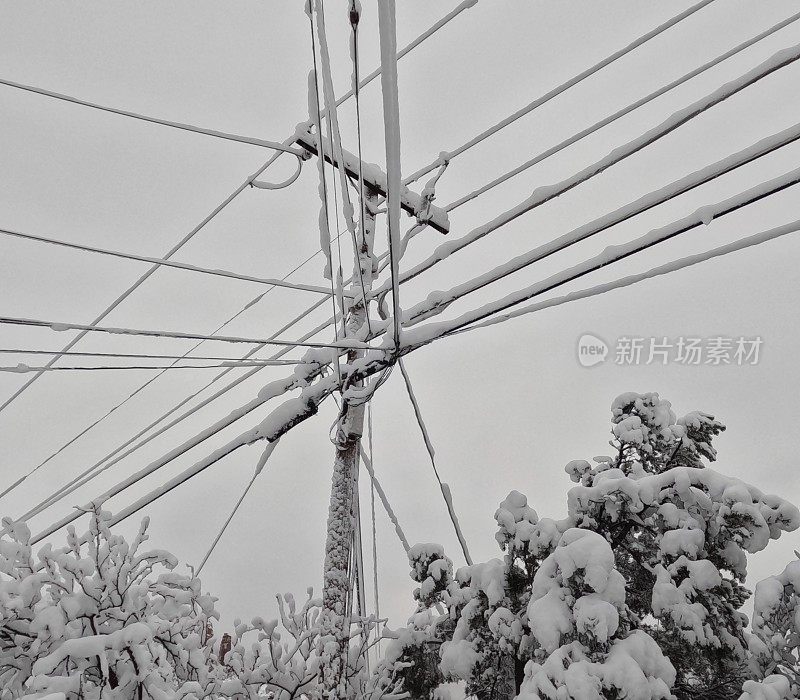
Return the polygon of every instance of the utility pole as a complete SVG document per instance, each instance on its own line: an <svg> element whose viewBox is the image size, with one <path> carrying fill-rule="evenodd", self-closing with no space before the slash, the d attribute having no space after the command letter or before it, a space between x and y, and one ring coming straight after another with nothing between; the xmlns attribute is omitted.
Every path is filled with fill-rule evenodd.
<svg viewBox="0 0 800 700"><path fill-rule="evenodd" d="M360 444L364 421L364 402L349 403L344 396L335 443L335 453L326 540L323 589L323 606L320 620L323 649L322 668L322 686L324 697L330 699L346 697L346 676L353 592L350 585L350 570L353 563L353 546L356 530L355 526ZM371 288L374 264L372 255L377 197L373 194L365 193L362 203L361 222L361 241L357 240L351 288L353 294L348 311L346 330L348 337L357 337L367 325L367 307L366 296ZM350 350L347 354L348 365L364 355L364 350Z"/></svg>
<svg viewBox="0 0 800 700"><path fill-rule="evenodd" d="M349 575L353 554L360 447L364 421L364 402L350 403L344 399L337 432L328 518L323 581L323 601L320 619L322 651L320 674L322 696L327 700L342 700L346 695L346 667L349 647L352 594ZM361 185L361 236L357 238L353 273L347 311L346 336L355 339L368 321L366 299L377 271L377 260L374 255L375 218L380 200L387 198L387 176L375 166L363 164L358 157L343 149L340 163L331 144L310 130L298 136L296 143L312 155L323 158L337 168L341 168ZM402 210L445 235L449 230L448 214L424 197L403 187L400 197ZM346 362L351 363L364 355L364 350L350 350Z"/></svg>

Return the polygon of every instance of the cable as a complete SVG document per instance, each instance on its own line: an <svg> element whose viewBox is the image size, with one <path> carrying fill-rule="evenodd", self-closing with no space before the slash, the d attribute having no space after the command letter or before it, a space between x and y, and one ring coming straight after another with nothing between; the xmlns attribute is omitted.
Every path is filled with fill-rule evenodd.
<svg viewBox="0 0 800 700"><path fill-rule="evenodd" d="M422 434L424 443L430 459L436 479L438 483L457 537L467 564L471 566L473 562L471 557L453 505L451 492L448 484L442 481L436 465L434 449L425 423L422 417L420 408L413 389L410 378L406 370L402 359L397 359L408 395L412 405L416 420Z"/></svg>
<svg viewBox="0 0 800 700"><path fill-rule="evenodd" d="M380 653L380 606L378 574L377 543L376 521L375 508L375 487L374 480L370 478L370 498L371 520L373 572L373 592L375 605L377 649ZM367 408L368 442L371 465L374 464L373 431L372 422L372 402L369 402Z"/></svg>
<svg viewBox="0 0 800 700"><path fill-rule="evenodd" d="M268 443L257 464L253 475L249 481L225 522L223 524L199 565L194 572L194 577L199 575L231 521L235 515L256 479L263 469L279 441Z"/></svg>
<svg viewBox="0 0 800 700"><path fill-rule="evenodd" d="M545 293L592 272L698 227L794 186L800 183L800 167L742 192L717 204L704 207L689 216L647 234L626 244L608 247L598 255L530 286L512 293L501 299L466 313L451 321L428 324L429 328L423 327L416 329L414 345L403 348L405 352L415 349L439 337L483 320L518 304Z"/></svg>
<svg viewBox="0 0 800 700"><path fill-rule="evenodd" d="M366 261L370 266L369 274L371 287L371 278L372 254L367 242L366 219L366 207L364 187L361 122L359 78L358 26L360 18L360 10L355 1L351 0L349 12L350 23L352 32L351 43L353 68L352 77L352 85L355 101L358 163L358 184L360 225L362 234L361 246L359 248L354 236L353 240L356 259L355 263L358 267L361 291L361 302L364 306L364 318L367 324L368 336L372 335L368 302L366 297L367 289L364 282L362 266L362 256L370 253Z"/></svg>
<svg viewBox="0 0 800 700"><path fill-rule="evenodd" d="M366 344L353 340L344 345L303 341L289 341L274 339L259 339L231 336L210 336L185 332L177 332L158 330L149 330L99 326L10 317L0 317L0 324L45 327L55 331L74 330L83 330L102 333L185 339L199 339L223 342L268 345L276 345L290 347L333 348L348 350L355 348L367 348Z"/></svg>
<svg viewBox="0 0 800 700"><path fill-rule="evenodd" d="M252 175L240 185L202 221L171 248L163 258L168 259L185 245L201 230L232 202L242 191L247 188L250 182L264 172L281 153L279 152L273 156ZM154 265L120 295L90 323L93 326L101 322L151 276L155 271L159 269L159 265ZM39 372L31 378L0 405L0 413L6 408L31 386L45 372ZM83 331L65 345L62 351L71 350L89 331ZM56 353L53 358L46 365L51 367L60 357Z"/></svg>
<svg viewBox="0 0 800 700"><path fill-rule="evenodd" d="M266 163L235 190L196 227L171 249L163 258L168 258L183 246L257 178L281 155L282 151L277 151ZM442 28L465 10L475 5L478 0L463 0L457 7L434 24L417 37L398 53L398 59L404 56ZM92 324L99 323L146 280L158 267L154 267L139 279L112 303ZM43 373L39 373L30 379L0 406L0 413L33 384ZM361 87L366 86L380 74L380 66L362 81ZM84 337L86 333L79 333L63 350L69 350ZM337 106L343 104L353 93L347 93L337 100ZM295 140L295 133L281 144L289 147ZM56 362L58 358L57 354L48 365Z"/></svg>
<svg viewBox="0 0 800 700"><path fill-rule="evenodd" d="M479 240L526 213L561 195L636 153L675 130L695 117L774 72L800 59L800 45L777 53L759 66L672 115L659 125L612 151L608 155L577 173L555 184L538 188L526 199L489 222L474 229L460 238L441 245L426 259L404 274L403 280L412 279L454 253ZM466 285L471 292L528 264L521 261L530 259L532 255L526 254L506 265L480 277L476 283ZM745 153L744 163L761 156ZM372 294L377 296L389 287L385 284ZM436 304L446 305L446 300L440 295ZM706 181L705 173L701 171L699 181ZM765 139L756 146L763 144L770 139Z"/></svg>
<svg viewBox="0 0 800 700"><path fill-rule="evenodd" d="M293 154L300 160L303 154L299 150L280 143L208 129L184 123L176 122L90 102L79 98L0 78L0 84L52 98L103 111L151 123L236 142L268 148L274 150Z"/></svg>
<svg viewBox="0 0 800 700"><path fill-rule="evenodd" d="M598 122L528 160L510 171L505 173L488 183L453 202L444 208L448 212L461 206L559 152L621 118L728 59L800 19L800 13L797 13L784 20L675 80Z"/></svg>
<svg viewBox="0 0 800 700"><path fill-rule="evenodd" d="M396 42L396 21L394 0L387 0L378 4L378 12L382 74L381 73L384 122L384 132L386 156L388 241L389 248L393 314L393 331L395 351L400 347L402 312L399 299L400 223L400 190L402 182L401 178L399 105L397 75Z"/></svg>
<svg viewBox="0 0 800 700"><path fill-rule="evenodd" d="M521 316L581 299L589 298L673 272L719 257L767 242L800 230L800 219L793 222L747 237L735 242L723 245L708 251L672 261L644 272L632 275L607 283L600 284L587 289L574 292L530 305L501 316L491 317L484 321L452 331L446 335L455 335L498 324Z"/></svg>
<svg viewBox="0 0 800 700"><path fill-rule="evenodd" d="M0 372L15 373L23 373L43 371L93 371L116 370L172 370L195 369L211 369L229 367L234 368L259 366L257 367L274 366L267 362L231 360L221 364L205 365L129 365L79 366L53 366L49 367L37 366L31 366L21 363L16 366L0 366ZM283 366L283 363L276 363Z"/></svg>
<svg viewBox="0 0 800 700"><path fill-rule="evenodd" d="M711 3L714 0L703 0L645 34L623 48L619 50L555 88L471 139L454 150L447 152L447 159L451 160L534 110L642 45ZM437 168L441 163L441 157L404 179L403 184L408 184Z"/></svg>
<svg viewBox="0 0 800 700"><path fill-rule="evenodd" d="M75 435L0 494L0 499L98 425L164 374L163 369L160 373L149 379L81 431ZM101 461L110 458L140 437L144 433L187 403L228 373L232 368L227 368L200 389L174 406L171 410L152 423ZM241 309L219 326L211 333L212 337L261 300L272 291L274 287L267 290L249 302ZM318 250L285 275L284 279L295 273L322 251ZM207 341L200 340L173 362L173 364L185 358ZM249 351L242 359L247 359L266 346L258 346ZM322 298L308 309L309 314L326 300ZM289 324L273 335L277 335L294 325ZM69 355L73 353L62 351L61 355Z"/></svg>
<svg viewBox="0 0 800 700"><path fill-rule="evenodd" d="M388 499L379 481L375 475L373 465L369 456L367 456L362 446L360 446L360 455L366 467L372 483L387 514L406 553L408 553L410 546L404 532Z"/></svg>
<svg viewBox="0 0 800 700"><path fill-rule="evenodd" d="M101 357L127 359L133 358L181 360L186 359L186 355L179 356L175 355L148 354L132 353L86 352L70 351L72 352L61 353L65 356L88 357ZM0 348L0 354L45 355L51 355L54 351L17 348ZM221 356L193 356L189 359L194 360L232 362L241 362L241 358ZM261 360L254 358L252 362L262 362L270 364L296 364L300 360Z"/></svg>
<svg viewBox="0 0 800 700"><path fill-rule="evenodd" d="M27 233L0 228L0 234L41 243L125 259L200 273L268 285L325 294L331 293L324 287L289 282L282 279L262 278L220 269L211 269L185 263L124 252L111 250L89 245L75 243Z"/></svg>

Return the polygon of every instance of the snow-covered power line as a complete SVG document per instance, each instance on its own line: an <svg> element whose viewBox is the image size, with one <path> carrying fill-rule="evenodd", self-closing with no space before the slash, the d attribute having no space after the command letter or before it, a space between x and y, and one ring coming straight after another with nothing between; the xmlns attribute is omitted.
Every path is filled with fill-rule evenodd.
<svg viewBox="0 0 800 700"><path fill-rule="evenodd" d="M404 334L405 344L398 350L402 356L462 328L470 325L640 251L681 234L714 218L728 214L800 183L800 167L716 204L703 208L694 214L624 245L609 247L599 255L551 277L449 321L427 323ZM113 522L118 522L138 511L242 446L263 439L274 441L298 424L316 413L320 403L340 386L336 377L324 376L312 387L306 386L301 397L278 406L261 424L244 432L181 474L118 513ZM102 503L134 484L170 460L175 453L181 454L204 439L209 433L214 434L235 420L231 415L218 423L204 435L195 437L172 453L143 469L93 500L97 503ZM346 381L360 380L386 369L395 360L384 352L364 360L358 367L351 367ZM268 394L276 397L309 380L315 371L309 369L309 373L273 383L275 390L271 392L260 391L258 398L234 412L235 417L243 416ZM33 545L80 517L82 513L77 512L63 518L32 539Z"/></svg>
<svg viewBox="0 0 800 700"><path fill-rule="evenodd" d="M151 123L217 138L293 154L301 161L303 153L290 146L277 142L214 130L146 115L131 111L98 104L72 96L9 80L4 78L0 78L0 85L3 85L86 107Z"/></svg>
<svg viewBox="0 0 800 700"><path fill-rule="evenodd" d="M128 402L165 374L166 370L161 370L158 374L143 383L87 426L74 435L48 456L31 469L0 494L0 499L7 494L81 438L103 422ZM233 368L226 368L197 391L182 400L166 413L108 455L101 462L111 458L145 433L198 395L228 373ZM210 335L214 336L231 323L243 313L263 299L274 287L267 290L252 300L216 328ZM206 342L204 338L192 346L181 356L174 358L172 365L188 357L196 349ZM321 251L317 251L296 266L281 279L286 279L312 260ZM276 337L290 328L304 316L299 316L272 335ZM242 359L248 359L266 345L258 345L248 351ZM326 300L321 298L311 306L307 313L310 313ZM61 351L60 356L72 355L72 351ZM280 362L278 353L271 361Z"/></svg>
<svg viewBox="0 0 800 700"><path fill-rule="evenodd" d="M179 240L162 258L169 259L189 242L198 233L232 202L237 196L249 186L250 182L260 175L278 158L282 151L278 151L255 172L242 183L196 226ZM91 327L99 324L144 283L159 269L160 265L156 264L150 268L113 301L91 322ZM38 372L19 388L7 399L0 405L0 413L20 396L39 378L46 373ZM89 330L84 330L79 333L63 347L62 351L69 351L88 334ZM57 352L46 366L51 366L57 362L60 356ZM294 143L292 138L287 145Z"/></svg>
<svg viewBox="0 0 800 700"><path fill-rule="evenodd" d="M715 0L703 0L655 28L614 53L558 86L474 137L460 146L445 153L448 159L452 159L470 149L567 90L616 61L711 3ZM412 182L439 167L442 161L441 156L404 179L404 185Z"/></svg>
<svg viewBox="0 0 800 700"><path fill-rule="evenodd" d="M278 339L258 339L234 336L209 336L196 333L138 329L119 327L109 327L42 320L0 316L0 324L39 327L44 327L55 331L78 330L84 330L119 335L131 335L166 338L189 339L200 339L231 343L237 343L294 347L327 348L336 348L344 350L369 347L363 343L354 340L346 341L342 340L339 344L321 343L300 340L294 341Z"/></svg>
<svg viewBox="0 0 800 700"><path fill-rule="evenodd" d="M242 358L222 356L194 355L190 357L183 355L152 354L136 353L95 352L83 351L69 351L61 354L71 357L101 357L106 358L129 359L191 360L198 361L242 362ZM49 350L22 348L0 348L0 354L37 355L52 355L53 351ZM279 365L296 364L300 360L273 360L253 358L248 360L254 364L259 362L271 365Z"/></svg>
<svg viewBox="0 0 800 700"><path fill-rule="evenodd" d="M690 215L624 244L608 247L598 255L506 296L476 309L467 312L452 320L429 323L406 332L414 339L404 350L415 349L434 340L476 323L563 285L696 228L781 192L800 183L800 167L717 203L700 208Z"/></svg>
<svg viewBox="0 0 800 700"><path fill-rule="evenodd" d="M442 481L436 463L435 452L425 423L409 376L406 370L402 358L398 362L409 398L419 427L422 434L424 443L432 465L434 473L446 505L449 517L452 523L458 540L468 566L473 564L463 532L454 508L451 490L448 484Z"/></svg>
<svg viewBox="0 0 800 700"><path fill-rule="evenodd" d="M573 175L555 184L538 188L522 202L458 239L450 240L436 248L430 256L402 275L402 281L412 279L453 254L465 248L532 210L558 197L657 141L704 112L778 70L800 59L800 44L778 52L758 66L683 109L675 113L659 125L612 151L604 157ZM522 267L524 255L500 271L484 274L464 285L457 292L474 291L490 281L496 281L497 275L505 276ZM377 295L388 289L390 285L384 284L372 294ZM777 147L768 140L760 143L772 148ZM745 159L753 160L748 148L744 153ZM440 300L441 305L446 303L445 294ZM782 134L769 138L781 140ZM700 179L707 174L702 172Z"/></svg>
<svg viewBox="0 0 800 700"><path fill-rule="evenodd" d="M212 269L171 260L112 250L89 245L76 243L38 235L0 228L0 234L8 236L41 243L141 262L193 272L280 287L323 294L331 294L328 289L320 286L289 282L282 279L257 277L216 268Z"/></svg>
<svg viewBox="0 0 800 700"><path fill-rule="evenodd" d="M173 427L196 413L261 370L263 367L255 367L177 417L146 437L144 435L183 406L200 393L199 391L178 403L135 435L124 442L76 477L56 490L52 494L17 519L24 521L43 511L112 467ZM155 471L211 437L281 393L290 389L281 390L282 384L272 383L262 390L255 399L238 411L233 412L162 457L151 465ZM330 320L303 335L303 340L314 336L329 325ZM269 359L277 359L287 352L289 348L282 348ZM223 371L200 391L210 386L218 378L231 370L230 368ZM294 324L293 320L275 332L276 336ZM250 352L256 352L264 346L258 346ZM321 304L323 299L316 303Z"/></svg>
<svg viewBox="0 0 800 700"><path fill-rule="evenodd" d="M795 127L767 138L742 151L641 198L609 214L579 228L532 252L534 258L539 259L565 246L613 226L655 206L748 163L800 138L800 124ZM428 309L426 313L434 313L438 309ZM260 371L258 367L250 372Z"/></svg>
<svg viewBox="0 0 800 700"><path fill-rule="evenodd" d="M384 0L378 4L378 12L382 74L381 74L387 178L387 204L388 238L393 314L393 335L395 347L399 349L402 317L399 299L399 263L401 254L400 239L400 191L401 183L399 102L398 91L396 45L396 21L394 0Z"/></svg>
<svg viewBox="0 0 800 700"><path fill-rule="evenodd" d="M113 365L91 366L32 366L22 363L15 366L0 366L0 372L11 373L24 373L46 371L104 371L127 370L176 370L197 369L240 368L272 366L272 363L253 361L229 360L219 364L187 365L174 364L168 365Z"/></svg>
<svg viewBox="0 0 800 700"><path fill-rule="evenodd" d="M644 272L631 275L609 282L596 285L592 287L532 304L505 314L491 317L481 322L453 331L446 335L453 335L491 326L525 315L571 302L592 297L681 270L688 267L771 241L786 235L800 231L800 219L793 222L764 231L704 252L678 259L656 267Z"/></svg>
<svg viewBox="0 0 800 700"><path fill-rule="evenodd" d="M515 168L501 175L477 189L455 200L445 207L446 211L451 211L474 199L561 151L643 106L725 61L800 19L800 13L796 13L720 55L610 115L529 159Z"/></svg>
<svg viewBox="0 0 800 700"><path fill-rule="evenodd" d="M201 230L234 200L240 193L253 184L260 175L268 169L283 152L279 150L262 166L250 176L227 197L203 220L162 257L169 258L185 245ZM475 5L478 0L463 0L458 6L410 42L397 56L402 57L433 35L465 10ZM110 304L92 323L97 324L105 318L147 280L159 267L155 266L143 275ZM28 389L32 384L45 373L41 372L36 374L0 405L0 413ZM71 350L88 332L81 332L66 345L62 350ZM362 88L380 75L380 67L361 81ZM280 144L287 147L292 146L296 140L295 133ZM337 105L344 103L353 93L347 93L337 100ZM59 355L55 353L53 359L48 362L48 367L58 361Z"/></svg>
<svg viewBox="0 0 800 700"><path fill-rule="evenodd" d="M800 124L761 140L747 148L639 198L634 201L504 263L487 272L448 290L431 294L425 301L406 311L405 322L411 325L442 311L455 300L481 289L572 245L608 229L633 217L767 155L800 139Z"/></svg>

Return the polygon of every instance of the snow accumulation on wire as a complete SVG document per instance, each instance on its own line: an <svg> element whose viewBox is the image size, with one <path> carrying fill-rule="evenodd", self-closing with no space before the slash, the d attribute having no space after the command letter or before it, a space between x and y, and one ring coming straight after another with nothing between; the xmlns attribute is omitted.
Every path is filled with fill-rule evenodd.
<svg viewBox="0 0 800 700"><path fill-rule="evenodd" d="M499 176L493 180L447 205L446 210L451 211L474 199L572 145L652 101L750 47L800 19L800 13L796 13L766 30L739 44L730 50L630 104L526 161L512 170Z"/></svg>
<svg viewBox="0 0 800 700"><path fill-rule="evenodd" d="M799 220L744 238L738 241L720 246L708 251L678 259L643 272L581 290L533 304L506 314L496 316L453 332L460 333L495 325L525 315L566 303L595 296L680 270L722 256L767 242L800 230L800 220Z"/></svg>
<svg viewBox="0 0 800 700"><path fill-rule="evenodd" d="M719 203L701 208L693 214L666 226L652 231L625 244L607 247L600 254L574 266L474 310L469 311L452 320L433 322L406 331L407 344L415 348L445 334L479 321L575 279L682 233L779 191L800 183L800 167L778 177L758 185Z"/></svg>
<svg viewBox="0 0 800 700"><path fill-rule="evenodd" d="M405 354L448 333L502 311L507 308L659 242L668 239L693 226L779 191L800 181L800 167L780 177L759 185L722 202L702 209L698 213L661 229L656 230L625 245L609 247L598 256L545 280L449 321L429 323L406 332L401 353ZM300 383L285 380L275 395L285 393L293 388L303 386L300 398L292 399L277 407L260 426L247 431L198 464L204 469L239 447L259 439L275 440L298 423L316 413L319 403L339 387L335 377L328 376L309 386L308 382L314 370L304 373L299 367L294 376ZM102 502L184 452L255 408L265 393L263 389L258 398L238 410L212 428L199 435L97 499ZM382 350L374 349L348 367L351 376L367 376L386 368L391 363ZM38 536L35 542L80 517L79 513L68 517ZM153 500L163 494L160 489L144 498ZM390 338L383 342L393 344Z"/></svg>
<svg viewBox="0 0 800 700"><path fill-rule="evenodd" d="M406 178L404 184L410 183L431 172L441 165L443 161L443 157L449 160L461 154L544 104L604 68L693 14L714 0L703 0L678 15L663 23L626 46L619 50L555 88L471 139L457 148L441 155L435 160Z"/></svg>
<svg viewBox="0 0 800 700"><path fill-rule="evenodd" d="M510 209L458 239L449 240L438 246L430 256L402 275L402 280L406 281L415 277L447 258L523 215L581 184L657 141L705 111L774 72L800 59L800 44L778 52L758 66L683 109L676 112L659 125L612 151L601 159L568 178L552 185L537 188L529 197ZM384 284L373 293L377 295L389 288L389 284ZM781 139L780 133L770 138ZM758 143L765 145L766 140Z"/></svg>
<svg viewBox="0 0 800 700"><path fill-rule="evenodd" d="M452 494L449 485L441 479L435 460L435 451L409 376L401 358L398 361L408 395L430 459L436 479L438 483L446 505L448 513L467 564L471 566L473 562L453 504Z"/></svg>
<svg viewBox="0 0 800 700"><path fill-rule="evenodd" d="M405 311L404 324L412 325L442 311L453 301L501 279L570 246L710 181L721 174L729 172L788 144L800 139L800 123L783 131L761 140L745 149L690 174L594 220L509 261L448 290L430 293L426 300Z"/></svg>
<svg viewBox="0 0 800 700"><path fill-rule="evenodd" d="M380 483L375 474L373 464L371 459L361 446L360 451L360 455L364 463L370 477L372 485L377 493L386 512L405 551L409 552L410 546L404 532L401 527L396 515Z"/></svg>
<svg viewBox="0 0 800 700"><path fill-rule="evenodd" d="M394 332L393 335L395 346L399 348L402 318L399 297L399 263L401 255L400 236L400 191L402 184L398 84L397 77L396 27L395 4L394 0L385 0L378 5L378 13L382 72L381 76L384 119L384 130L386 157L387 187L387 214L390 258Z"/></svg>
<svg viewBox="0 0 800 700"><path fill-rule="evenodd" d="M120 327L110 327L11 317L0 317L0 324L45 327L57 332L61 332L75 329L119 335L133 335L185 339L199 339L223 342L294 347L300 346L314 348L363 349L368 345L356 340L341 339L338 343L319 343L306 340L290 341L275 338L271 339L258 339L235 336L209 336L201 334L160 330L149 330Z"/></svg>
<svg viewBox="0 0 800 700"><path fill-rule="evenodd" d="M177 269L269 285L313 292L327 295L331 292L326 288L321 286L289 282L282 279L256 277L222 269L212 269L175 261L108 249L65 241L37 235L4 229L0 229L0 234L32 241L104 255L165 266Z"/></svg>

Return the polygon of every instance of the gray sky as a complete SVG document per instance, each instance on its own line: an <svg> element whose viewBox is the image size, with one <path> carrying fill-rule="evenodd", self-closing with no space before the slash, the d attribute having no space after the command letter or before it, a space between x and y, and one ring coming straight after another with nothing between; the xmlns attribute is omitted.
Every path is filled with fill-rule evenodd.
<svg viewBox="0 0 800 700"><path fill-rule="evenodd" d="M796 405L798 347L796 269L800 238L796 235L642 284L436 343L414 354L406 362L475 560L497 555L492 514L510 489L524 491L540 516L563 517L566 509L566 461L606 453L611 400L622 391L659 391L680 415L697 408L714 414L729 426L717 442L720 470L798 503ZM155 116L280 141L307 117L308 27L301 3L2 2L0 77ZM262 149L150 125L0 86L0 227L160 257L271 155ZM482 0L399 63L403 172L412 172L685 8L689 2L538 2ZM402 288L404 307L512 257L794 123L800 104L800 68L795 64L759 82L618 166L512 223ZM202 574L225 616L274 615L273 593L319 588L333 448L328 438L336 407L330 402L282 441ZM641 48L452 162L437 186L438 203L447 203L788 16L797 3L718 0ZM176 256L177 260L261 276L282 276L318 248L316 170L310 161L293 187L277 192L247 190ZM0 242L1 315L88 323L145 270L146 265L4 238ZM23 474L152 376L152 372L49 372L0 414L3 484ZM794 25L451 214L451 237L458 237L524 199L535 187L555 183L800 39L800 26ZM458 566L463 563L398 372L374 399L375 467L411 541L441 541ZM108 325L210 332L262 290L260 285L163 268L107 318ZM453 316L536 280L797 166L800 145L794 144L458 302L446 315ZM152 544L196 565L251 474L261 447L241 450L150 507ZM15 516L215 376L215 369L170 372L50 463L0 504L3 513ZM586 331L614 344L618 337L760 336L764 342L757 366L614 365L613 358L589 370L577 364L576 341ZM575 283L573 290L655 266L796 219L797 192L790 190ZM269 367L32 522L35 532L252 398L261 386L287 371ZM399 625L411 610L411 583L402 549L380 509L377 524L382 612ZM318 297L300 291L276 290L229 326L230 333L265 337ZM263 408L109 503L117 510L263 418L272 407ZM191 342L92 334L76 350L181 354ZM337 93L350 87L345 0L328 0L328 29ZM398 46L403 46L456 4L405 0L398 3ZM384 162L380 92L377 80L362 94L365 160ZM61 348L73 334L2 326L0 347ZM751 583L781 569L800 543L795 532L750 559ZM362 74L378 64L374 3L363 3ZM401 265L411 267L444 239L428 230L415 239ZM355 150L353 105L349 102L339 115L346 147ZM29 376L1 373L0 398L12 394ZM291 279L321 285L319 257ZM293 339L325 318L328 306L284 335ZM234 355L247 348L206 342L201 353ZM291 159L281 159L268 178L278 181L290 173Z"/></svg>

